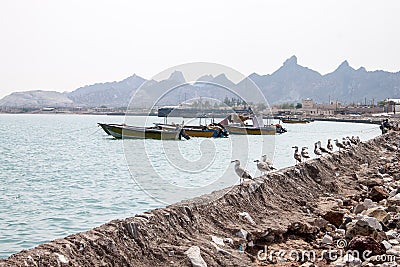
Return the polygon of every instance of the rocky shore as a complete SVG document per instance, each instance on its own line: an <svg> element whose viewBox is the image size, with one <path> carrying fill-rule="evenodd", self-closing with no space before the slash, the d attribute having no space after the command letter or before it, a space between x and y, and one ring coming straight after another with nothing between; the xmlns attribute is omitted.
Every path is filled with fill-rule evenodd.
<svg viewBox="0 0 400 267"><path fill-rule="evenodd" d="M236 186L212 203L200 205L211 196L205 196L141 214L122 220L115 220L88 231L72 235L20 252L0 261L0 266L204 266L397 266L400 262L400 134L391 132L343 151L312 160L259 177L241 186Z"/></svg>

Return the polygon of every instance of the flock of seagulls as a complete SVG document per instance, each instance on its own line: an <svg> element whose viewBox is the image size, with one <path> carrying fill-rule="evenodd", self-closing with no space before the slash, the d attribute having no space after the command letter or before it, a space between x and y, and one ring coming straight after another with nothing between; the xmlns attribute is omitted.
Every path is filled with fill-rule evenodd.
<svg viewBox="0 0 400 267"><path fill-rule="evenodd" d="M361 141L357 135L356 137L352 136L351 138L347 136L342 138L342 142L339 142L338 139L333 140L335 144L339 151L349 149L355 145L358 145ZM253 160L256 162L258 170L263 174L267 173L271 171L276 170L272 163L267 157L267 155L263 155L260 160ZM324 154L332 154L334 147L332 141L332 139L328 139L326 148L321 146L321 141L314 142L314 154L317 156L321 156ZM240 179L241 186L244 180L245 179L253 179L253 178L246 169L243 168L239 160L234 160L230 163L235 163L234 168L236 173ZM293 146L294 152L294 159L296 160L296 164L311 158L308 151L308 147L302 147L301 152L299 152L299 146Z"/></svg>
<svg viewBox="0 0 400 267"><path fill-rule="evenodd" d="M359 137L357 135L356 137L352 136L351 138L347 136L342 138L342 142L339 142L338 139L334 139L336 147L340 150L338 151L350 149L352 146L357 145L361 142ZM314 143L314 154L317 156L321 156L324 154L332 154L334 148L333 143L332 145L332 139L328 139L327 145L326 148L321 146L321 141L318 141ZM299 148L297 146L293 146L294 151L294 155L293 156L296 162L296 164L306 160L310 158L308 151L308 147L302 147L301 153L300 151L299 153Z"/></svg>
<svg viewBox="0 0 400 267"><path fill-rule="evenodd" d="M267 155L262 155L261 160L257 160L253 161L256 162L258 170L263 174L267 173L276 169L268 158ZM234 160L230 163L235 163L234 168L237 175L239 176L240 180L240 184L242 184L245 178L246 179L253 179L253 178L246 169L244 169L241 165L239 160Z"/></svg>

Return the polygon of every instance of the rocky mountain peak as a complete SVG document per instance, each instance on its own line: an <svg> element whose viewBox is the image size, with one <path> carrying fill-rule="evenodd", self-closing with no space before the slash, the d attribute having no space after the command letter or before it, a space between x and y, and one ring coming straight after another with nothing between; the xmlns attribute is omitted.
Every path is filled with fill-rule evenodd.
<svg viewBox="0 0 400 267"><path fill-rule="evenodd" d="M284 66L290 66L297 65L297 57L294 55L288 59L284 62Z"/></svg>
<svg viewBox="0 0 400 267"><path fill-rule="evenodd" d="M357 69L358 72L366 72L366 69L363 67L359 67L361 68Z"/></svg>
<svg viewBox="0 0 400 267"><path fill-rule="evenodd" d="M342 62L335 71L350 71L348 70L354 71L354 70L349 64L347 60L346 60Z"/></svg>
<svg viewBox="0 0 400 267"><path fill-rule="evenodd" d="M168 79L169 80L170 80L181 83L185 83L186 81L182 72L178 71L174 71L170 76Z"/></svg>

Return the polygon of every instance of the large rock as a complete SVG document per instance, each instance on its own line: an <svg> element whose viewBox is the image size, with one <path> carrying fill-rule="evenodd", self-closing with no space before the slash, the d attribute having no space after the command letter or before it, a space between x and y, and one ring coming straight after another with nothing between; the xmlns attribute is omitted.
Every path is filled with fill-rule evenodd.
<svg viewBox="0 0 400 267"><path fill-rule="evenodd" d="M374 217L364 216L363 220L362 218L361 220L365 221L374 229L378 231L382 231L382 226L379 221L375 218Z"/></svg>
<svg viewBox="0 0 400 267"><path fill-rule="evenodd" d="M373 186L369 194L370 199L376 202L378 202L389 197L389 194L383 187L379 186Z"/></svg>
<svg viewBox="0 0 400 267"><path fill-rule="evenodd" d="M373 255L380 255L386 253L386 249L384 245L371 237L367 236L359 236L354 238L353 238L348 245L347 250L354 250L358 251L360 256L363 255L364 251L369 251L368 255L372 256Z"/></svg>
<svg viewBox="0 0 400 267"><path fill-rule="evenodd" d="M241 212L240 211L239 216L245 218L243 219L247 219L245 220L252 225L256 225L256 224L252 217L251 217L249 213L245 212Z"/></svg>
<svg viewBox="0 0 400 267"><path fill-rule="evenodd" d="M390 218L390 215L385 211L383 207L377 207L369 209L362 213L364 215L375 218L381 223L386 224Z"/></svg>
<svg viewBox="0 0 400 267"><path fill-rule="evenodd" d="M189 248L185 253L189 259L193 267L207 267L207 265L200 253L200 248L197 246L193 246Z"/></svg>
<svg viewBox="0 0 400 267"><path fill-rule="evenodd" d="M378 205L371 200L372 199L367 198L363 200L365 201L362 203L365 207L367 209L374 207L375 207Z"/></svg>
<svg viewBox="0 0 400 267"><path fill-rule="evenodd" d="M354 221L348 224L346 228L346 238L350 239L357 236L377 236L378 234L376 229L370 225L368 221L362 220L357 220L359 221Z"/></svg>
<svg viewBox="0 0 400 267"><path fill-rule="evenodd" d="M361 204L357 204L354 208L353 212L356 214L358 214L366 210L367 209L364 204L360 203Z"/></svg>
<svg viewBox="0 0 400 267"><path fill-rule="evenodd" d="M344 213L339 211L335 211L331 210L332 211L328 211L323 217L325 219L337 227L338 227L343 223Z"/></svg>

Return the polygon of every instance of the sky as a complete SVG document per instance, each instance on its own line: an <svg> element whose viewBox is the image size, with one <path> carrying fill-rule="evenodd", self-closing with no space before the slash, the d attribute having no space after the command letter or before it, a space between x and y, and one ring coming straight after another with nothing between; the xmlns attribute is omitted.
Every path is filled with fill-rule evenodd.
<svg viewBox="0 0 400 267"><path fill-rule="evenodd" d="M354 68L364 67L368 70L400 71L400 15L400 0L375 1L369 0L275 0L213 1L209 0L195 1L171 0L167 1L97 0L0 0L0 98L15 91L38 90L73 91L79 87L100 82L118 81L135 74L148 79L166 69L177 65L194 62L211 62L225 65L247 75L252 73L271 74L293 55L297 56L299 64L324 74L334 71L345 59Z"/></svg>

